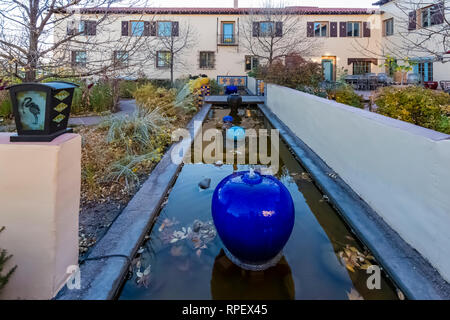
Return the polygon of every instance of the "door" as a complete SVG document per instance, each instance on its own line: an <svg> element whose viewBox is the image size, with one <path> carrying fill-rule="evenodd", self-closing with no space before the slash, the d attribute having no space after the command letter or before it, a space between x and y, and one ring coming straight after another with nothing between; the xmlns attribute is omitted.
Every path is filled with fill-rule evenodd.
<svg viewBox="0 0 450 320"><path fill-rule="evenodd" d="M222 25L222 43L225 44L234 44L234 22L223 22Z"/></svg>
<svg viewBox="0 0 450 320"><path fill-rule="evenodd" d="M322 64L324 75L325 80L328 81L333 81L333 61L331 60L322 60Z"/></svg>

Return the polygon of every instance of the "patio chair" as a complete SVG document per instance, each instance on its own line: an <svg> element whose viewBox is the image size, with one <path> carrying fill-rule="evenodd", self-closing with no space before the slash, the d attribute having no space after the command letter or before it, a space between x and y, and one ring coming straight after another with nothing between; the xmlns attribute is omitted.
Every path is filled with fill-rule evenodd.
<svg viewBox="0 0 450 320"><path fill-rule="evenodd" d="M379 73L377 76L378 85L381 86L386 86L387 84L387 79L388 81L387 77L388 78L386 73Z"/></svg>
<svg viewBox="0 0 450 320"><path fill-rule="evenodd" d="M350 85L355 89L357 89L358 76L354 75L349 75L345 77L345 82Z"/></svg>
<svg viewBox="0 0 450 320"><path fill-rule="evenodd" d="M442 80L441 82L440 80L440 85L443 91L449 93L450 93L450 80Z"/></svg>
<svg viewBox="0 0 450 320"><path fill-rule="evenodd" d="M375 76L369 76L368 79L368 89L371 90L376 90L378 86L378 78L375 74Z"/></svg>
<svg viewBox="0 0 450 320"><path fill-rule="evenodd" d="M421 82L420 79L419 75L414 73L411 73L407 75L407 84L412 84L416 85L420 83Z"/></svg>
<svg viewBox="0 0 450 320"><path fill-rule="evenodd" d="M362 75L361 74L358 78L357 82L357 86L358 90L367 90L368 86L368 78L366 76Z"/></svg>

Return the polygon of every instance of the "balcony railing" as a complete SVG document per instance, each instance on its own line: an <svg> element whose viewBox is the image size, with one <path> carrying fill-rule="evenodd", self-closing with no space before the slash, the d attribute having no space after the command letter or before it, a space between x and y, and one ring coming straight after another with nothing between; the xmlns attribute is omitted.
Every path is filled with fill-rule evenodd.
<svg viewBox="0 0 450 320"><path fill-rule="evenodd" d="M238 36L235 34L219 34L218 37L218 44L221 45L227 45L234 46L238 45Z"/></svg>

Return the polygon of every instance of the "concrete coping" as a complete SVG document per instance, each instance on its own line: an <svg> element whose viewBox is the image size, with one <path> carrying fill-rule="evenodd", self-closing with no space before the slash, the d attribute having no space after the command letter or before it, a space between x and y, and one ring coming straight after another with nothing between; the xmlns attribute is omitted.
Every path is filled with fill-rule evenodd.
<svg viewBox="0 0 450 320"><path fill-rule="evenodd" d="M170 152L180 144L187 143L183 140L171 146L135 195L110 227L107 232L94 247L90 254L80 266L81 280L81 289L75 289L69 290L66 285L58 294L55 299L60 300L109 300L115 298L129 269L130 262L134 257L146 234L159 213L161 204L173 184L183 163L173 164ZM194 126L194 122L198 121L203 122L211 108L211 104L205 104L201 110L192 118L187 127L191 135L191 143L199 132L201 127Z"/></svg>

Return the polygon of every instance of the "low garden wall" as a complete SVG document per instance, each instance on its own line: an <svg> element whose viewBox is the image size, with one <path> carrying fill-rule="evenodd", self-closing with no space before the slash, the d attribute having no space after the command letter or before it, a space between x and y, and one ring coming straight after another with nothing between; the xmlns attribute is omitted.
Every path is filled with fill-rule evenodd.
<svg viewBox="0 0 450 320"><path fill-rule="evenodd" d="M450 136L363 110L351 107L285 87L269 84L267 88L267 106L303 141L319 156L408 243L422 254L441 274L448 282L450 279Z"/></svg>

